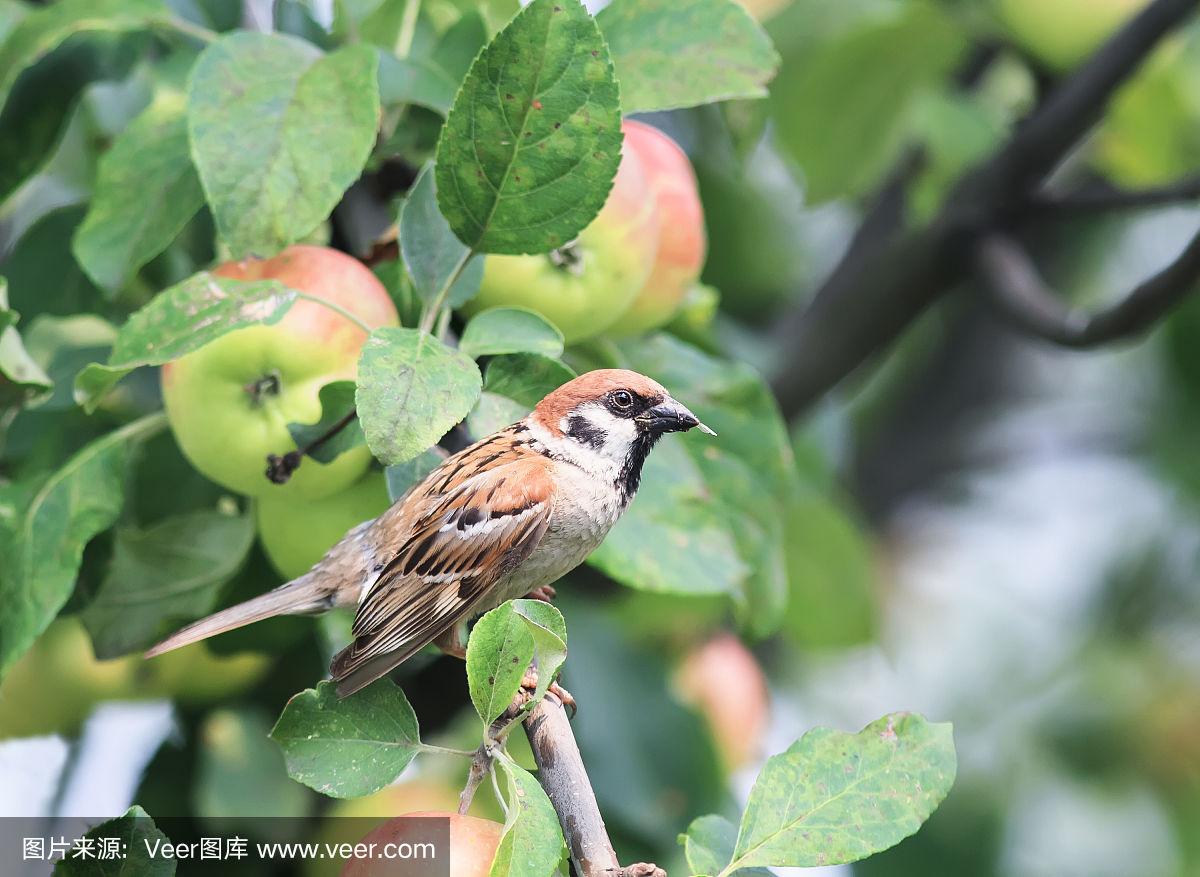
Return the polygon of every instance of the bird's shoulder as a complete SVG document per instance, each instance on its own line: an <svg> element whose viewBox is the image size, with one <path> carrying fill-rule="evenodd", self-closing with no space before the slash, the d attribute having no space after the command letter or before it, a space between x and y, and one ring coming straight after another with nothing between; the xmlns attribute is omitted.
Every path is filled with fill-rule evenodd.
<svg viewBox="0 0 1200 877"><path fill-rule="evenodd" d="M497 520L525 512L547 512L552 507L556 484L555 462L539 451L522 424L518 423L485 438L449 457L417 484L379 519L373 533L376 553L386 557L396 557L412 546L415 537L436 519L441 527L452 520L456 525L465 521L462 531L485 535L496 528L476 527L475 517Z"/></svg>

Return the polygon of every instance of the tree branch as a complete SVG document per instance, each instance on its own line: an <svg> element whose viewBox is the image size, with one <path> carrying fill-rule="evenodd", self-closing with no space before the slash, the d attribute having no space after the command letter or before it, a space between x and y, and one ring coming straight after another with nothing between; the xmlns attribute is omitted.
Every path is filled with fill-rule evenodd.
<svg viewBox="0 0 1200 877"><path fill-rule="evenodd" d="M1200 199L1200 176L1183 179L1167 185L1139 190L1126 190L1105 186L1099 186L1074 192L1058 194L1045 191L1033 194L1027 201L1027 208L1034 214L1089 212L1131 209L1160 206Z"/></svg>
<svg viewBox="0 0 1200 877"><path fill-rule="evenodd" d="M652 864L642 863L621 867L611 843L567 716L562 704L554 694L548 694L523 722L538 769L538 778L556 810L578 877L666 877L665 871Z"/></svg>
<svg viewBox="0 0 1200 877"><path fill-rule="evenodd" d="M1101 311L1089 313L1072 308L1054 293L1044 281L1026 250L1010 237L997 233L985 237L977 246L976 259L998 308L1018 328L1059 345L1084 349L1142 334L1193 291L1200 276L1200 232L1192 239L1175 261L1139 285L1119 302Z"/></svg>
<svg viewBox="0 0 1200 877"><path fill-rule="evenodd" d="M898 229L870 253L850 252L816 294L807 308L783 320L790 354L773 382L785 415L795 416L893 341L916 318L970 273L975 239L1014 219L1030 190L1050 172L1097 121L1113 91L1131 75L1160 40L1194 12L1200 0L1153 0L1064 82L1043 103L999 151L961 179L947 196L943 209L927 226L913 233Z"/></svg>

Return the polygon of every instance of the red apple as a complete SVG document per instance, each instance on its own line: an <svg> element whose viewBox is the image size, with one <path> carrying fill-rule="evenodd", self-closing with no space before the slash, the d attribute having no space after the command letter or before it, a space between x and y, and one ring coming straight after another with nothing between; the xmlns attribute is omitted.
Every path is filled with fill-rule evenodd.
<svg viewBox="0 0 1200 877"><path fill-rule="evenodd" d="M441 811L427 811L404 814L383 824L363 837L362 843L383 845L388 843L417 842L426 841L423 837L413 834L413 828L409 820L416 818L449 818L450 824L449 877L488 877L504 828L502 824L488 820ZM350 859L342 870L341 877L383 877L403 873L403 863L398 860L374 859Z"/></svg>
<svg viewBox="0 0 1200 877"><path fill-rule="evenodd" d="M368 334L346 316L318 302L300 298L277 324L248 327L231 333L162 368L163 395L170 425L184 454L200 472L225 487L252 496L321 497L341 490L361 477L371 460L368 449L360 446L326 465L307 458L286 485L275 485L265 477L267 454L282 454L295 449L286 424L316 422L321 414L319 389L328 382L356 377L357 359ZM397 312L385 288L364 265L344 253L324 247L297 245L270 259L252 259L220 265L214 274L240 280L276 279L290 288L323 299L352 313L372 328L399 324Z"/></svg>
<svg viewBox="0 0 1200 877"><path fill-rule="evenodd" d="M469 315L495 306L519 306L533 309L558 327L569 344L601 333L623 313L648 279L657 252L659 223L654 199L646 197L650 182L639 154L626 142L612 190L602 210L574 242L545 255L488 255L479 294L462 309Z"/></svg>
<svg viewBox="0 0 1200 877"><path fill-rule="evenodd" d="M765 677L756 659L737 637L726 631L713 637L690 652L681 663L676 680L682 699L701 713L708 723L725 766L731 771L744 766L759 756L769 717L769 696Z"/></svg>
<svg viewBox="0 0 1200 877"><path fill-rule="evenodd" d="M658 250L650 276L630 305L609 329L611 334L637 334L663 325L676 313L687 294L699 278L705 259L707 243L703 211L696 178L687 155L671 138L652 126L627 119L622 125L627 150L633 150L640 157L649 181L649 190L657 205L659 221Z"/></svg>

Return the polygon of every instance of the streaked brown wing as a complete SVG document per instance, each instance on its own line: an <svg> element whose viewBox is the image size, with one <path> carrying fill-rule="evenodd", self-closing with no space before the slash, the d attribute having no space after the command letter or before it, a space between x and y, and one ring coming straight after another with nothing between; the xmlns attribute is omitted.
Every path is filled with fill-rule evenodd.
<svg viewBox="0 0 1200 877"><path fill-rule="evenodd" d="M409 537L359 605L353 627L354 641L335 656L330 669L343 697L379 678L454 625L465 619L498 580L530 555L549 526L553 483L542 456L523 456L462 481L443 496L427 498L427 506L413 524Z"/></svg>

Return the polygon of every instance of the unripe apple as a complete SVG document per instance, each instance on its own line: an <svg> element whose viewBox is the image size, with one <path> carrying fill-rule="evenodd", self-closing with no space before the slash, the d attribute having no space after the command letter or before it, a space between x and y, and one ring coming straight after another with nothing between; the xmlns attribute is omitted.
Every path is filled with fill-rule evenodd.
<svg viewBox="0 0 1200 877"><path fill-rule="evenodd" d="M654 127L632 120L622 122L626 149L635 151L641 160L649 183L649 190L656 203L659 222L658 249L652 270L646 282L627 309L608 330L612 334L636 334L661 326L676 313L688 292L697 281L704 263L707 244L703 212L696 178L686 154L672 139Z"/></svg>
<svg viewBox="0 0 1200 877"><path fill-rule="evenodd" d="M385 476L380 472L371 471L351 486L334 494L309 501L297 501L288 497L266 496L260 499L256 506L257 527L260 540L271 563L281 575L290 580L308 571L350 528L379 515L389 507L390 503Z"/></svg>
<svg viewBox="0 0 1200 877"><path fill-rule="evenodd" d="M998 17L1017 42L1046 64L1060 70L1074 67L1087 57L1119 27L1150 0L995 0Z"/></svg>
<svg viewBox="0 0 1200 877"><path fill-rule="evenodd" d="M645 283L653 265L658 243L658 218L653 198L646 197L650 182L639 156L626 142L613 187L602 210L573 243L545 255L488 255L479 294L463 308L468 315L495 306L520 306L534 310L555 324L569 344L601 333L621 315Z"/></svg>
<svg viewBox="0 0 1200 877"><path fill-rule="evenodd" d="M727 770L736 770L758 757L769 720L769 696L765 677L756 659L737 637L729 633L720 633L693 650L683 659L676 677L676 684L682 699L705 717Z"/></svg>
<svg viewBox="0 0 1200 877"><path fill-rule="evenodd" d="M413 843L425 841L423 837L413 834L413 828L409 821L415 818L448 818L450 822L449 877L488 877L496 851L503 833L504 826L497 822L445 811L426 811L409 813L388 821L363 837L361 843L376 843L380 849L386 843ZM403 873L403 862L374 859L350 859L342 870L341 877L382 877Z"/></svg>
<svg viewBox="0 0 1200 877"><path fill-rule="evenodd" d="M322 416L318 390L328 382L356 377L358 354L368 335L347 317L315 301L299 299L278 323L238 329L162 368L162 387L168 419L183 453L200 472L229 489L257 497L313 498L328 495L349 485L362 475L371 460L367 447L358 447L326 465L308 458L285 485L272 484L265 476L267 455L290 452L296 447L287 429L288 423L314 423ZM385 288L364 265L344 253L324 247L297 245L270 259L251 259L223 264L213 273L238 280L276 279L289 288L329 301L355 315L371 328L398 324L397 312Z"/></svg>

